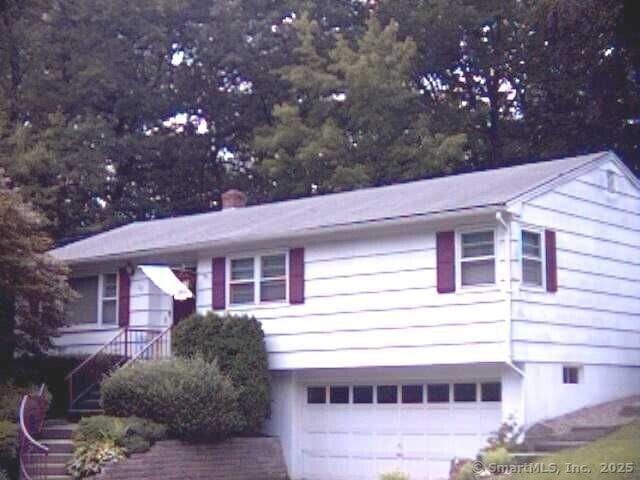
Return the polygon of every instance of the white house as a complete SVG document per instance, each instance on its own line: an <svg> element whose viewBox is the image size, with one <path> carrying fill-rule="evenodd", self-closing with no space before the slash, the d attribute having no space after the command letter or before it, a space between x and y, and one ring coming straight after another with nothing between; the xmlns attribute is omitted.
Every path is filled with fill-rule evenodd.
<svg viewBox="0 0 640 480"><path fill-rule="evenodd" d="M130 224L56 249L52 253L72 266L74 286L84 295L70 314L71 327L57 340L61 351L93 351L125 326L166 327L193 309L254 314L262 323L273 376L273 406L266 432L280 437L292 479L375 479L379 473L399 469L418 479L447 477L451 458L473 456L502 421L512 415L523 425L608 400L640 392L640 183L613 153L605 152L572 158L243 208L243 195L234 190L223 197L225 208L218 212ZM144 273L148 265L165 265L189 279L196 300L173 301L170 287Z"/></svg>

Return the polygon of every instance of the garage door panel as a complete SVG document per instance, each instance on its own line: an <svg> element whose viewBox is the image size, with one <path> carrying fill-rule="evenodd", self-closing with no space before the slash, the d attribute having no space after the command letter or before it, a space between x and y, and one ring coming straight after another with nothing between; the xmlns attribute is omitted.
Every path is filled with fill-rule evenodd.
<svg viewBox="0 0 640 480"><path fill-rule="evenodd" d="M351 448L353 448L353 444L350 433L329 433L330 442L330 446L331 452L335 452L350 453Z"/></svg>
<svg viewBox="0 0 640 480"><path fill-rule="evenodd" d="M456 435L455 440L451 445L451 450L455 455L457 457L468 457L470 452L477 452L482 445L482 441L479 441L480 435Z"/></svg>
<svg viewBox="0 0 640 480"><path fill-rule="evenodd" d="M380 456L387 455L392 455L395 459L395 453L398 449L398 445L400 444L400 435L393 433L379 433L375 435L376 441L375 448L376 446L376 455ZM395 452L392 454L388 452Z"/></svg>
<svg viewBox="0 0 640 480"><path fill-rule="evenodd" d="M303 478L310 480L377 480L380 474L397 470L407 473L412 480L429 480L448 477L450 462L454 457L473 457L484 444L488 434L499 427L501 420L501 404L497 402L465 402L427 403L425 398L422 403L416 404L341 404L303 405L301 426L302 466ZM354 398L351 390L350 401Z"/></svg>
<svg viewBox="0 0 640 480"><path fill-rule="evenodd" d="M424 433L418 434L405 433L401 437L401 442L405 456L410 455L415 456L418 451L420 456L420 457L424 457L424 453L427 448L427 438Z"/></svg>
<svg viewBox="0 0 640 480"><path fill-rule="evenodd" d="M318 453L324 453L328 451L329 447L329 443L327 434L323 432L321 433L314 433L311 432L303 434L302 448L306 450Z"/></svg>
<svg viewBox="0 0 640 480"><path fill-rule="evenodd" d="M430 409L430 408L425 411L425 432L436 434L439 433L447 434L450 432L451 420L451 408Z"/></svg>

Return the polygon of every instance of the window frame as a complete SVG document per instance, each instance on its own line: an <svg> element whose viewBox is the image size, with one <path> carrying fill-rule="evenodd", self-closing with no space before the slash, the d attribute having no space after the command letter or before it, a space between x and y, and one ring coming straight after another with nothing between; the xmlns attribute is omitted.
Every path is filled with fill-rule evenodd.
<svg viewBox="0 0 640 480"><path fill-rule="evenodd" d="M562 365L562 385L578 385L582 383L583 379L582 367L578 365ZM569 369L575 370L576 376L576 382L569 382L565 381L565 371Z"/></svg>
<svg viewBox="0 0 640 480"><path fill-rule="evenodd" d="M497 228L492 225L480 225L471 227L459 229L455 230L455 274L456 290L471 290L476 289L483 290L496 288L499 284L498 273L498 247ZM462 254L462 239L463 235L478 233L485 233L490 231L493 235L493 256L487 256L473 257L470 259L463 259ZM494 281L490 283L486 283L467 285L462 284L462 264L466 262L475 261L489 260L493 258L494 277Z"/></svg>
<svg viewBox="0 0 640 480"><path fill-rule="evenodd" d="M524 225L520 228L519 251L520 283L523 289L546 291L546 247L544 230L539 227ZM525 283L524 278L524 262L525 258L537 260L524 254L524 249L523 232L538 234L540 238L540 252L541 272L541 284Z"/></svg>
<svg viewBox="0 0 640 480"><path fill-rule="evenodd" d="M255 253L236 254L226 258L225 279L225 296L227 308L236 310L249 309L259 306L280 305L289 303L290 272L289 269L289 250L269 250ZM285 264L285 299L267 301L261 301L262 263L261 258L276 255L283 255ZM232 303L231 294L231 288L233 281L231 279L231 268L233 260L246 259L253 258L253 301L245 303ZM236 283L249 283L249 280L240 280ZM269 277L268 280L274 280L279 279L282 277Z"/></svg>
<svg viewBox="0 0 640 480"><path fill-rule="evenodd" d="M103 273L99 275L98 286L99 291L98 300L98 310L99 326L119 327L119 272L109 272L107 273ZM104 323L104 318L103 314L104 310L104 301L114 301L115 305L115 323ZM105 280L107 275L115 275L115 297L105 297L104 292L106 282Z"/></svg>
<svg viewBox="0 0 640 480"><path fill-rule="evenodd" d="M95 311L95 322L79 324L71 324L61 330L64 331L86 330L103 329L119 329L119 304L120 290L119 271L110 271L95 274L83 275L79 275L70 279L78 278L97 277L97 303ZM115 323L103 323L103 306L104 300L112 301L115 297L105 297L104 293L105 277L108 275L115 275L116 279L115 308Z"/></svg>

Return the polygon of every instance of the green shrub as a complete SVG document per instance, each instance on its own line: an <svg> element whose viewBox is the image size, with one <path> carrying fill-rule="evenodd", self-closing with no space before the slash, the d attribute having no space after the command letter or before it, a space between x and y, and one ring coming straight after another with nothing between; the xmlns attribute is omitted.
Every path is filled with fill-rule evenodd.
<svg viewBox="0 0 640 480"><path fill-rule="evenodd" d="M167 427L147 419L132 417L123 418L104 416L83 417L73 435L74 445L79 446L84 444L105 441L113 441L115 445L123 448L127 454L146 452L154 442L167 437Z"/></svg>
<svg viewBox="0 0 640 480"><path fill-rule="evenodd" d="M39 385L45 382L52 397L48 415L54 417L61 417L66 415L68 411L68 385L65 378L73 369L87 357L82 355L67 356L59 355L41 355L39 356L24 356L14 359L9 369L9 374L15 384L20 386Z"/></svg>
<svg viewBox="0 0 640 480"><path fill-rule="evenodd" d="M5 420L15 422L17 422L19 417L19 409L24 395L36 393L39 389L34 386L18 386L12 383L7 383L3 384L0 384L0 420ZM46 387L43 394L48 405L50 403L51 397Z"/></svg>
<svg viewBox="0 0 640 480"><path fill-rule="evenodd" d="M85 443L76 448L68 465L68 472L75 478L84 478L99 473L104 465L121 459L125 457L125 451L122 447L118 446L111 440L102 440L91 443Z"/></svg>
<svg viewBox="0 0 640 480"><path fill-rule="evenodd" d="M398 471L393 471L395 472L391 472L385 473L380 475L380 480L409 480L410 477L406 474L402 472Z"/></svg>
<svg viewBox="0 0 640 480"><path fill-rule="evenodd" d="M176 358L160 361L141 362L115 372L103 382L101 387L102 403L106 414L117 416L135 416L145 418L167 425L172 436L183 439L201 440L212 440L224 438L243 429L243 418L237 408L238 394L229 379L221 373L215 362L208 362L201 358L197 357L188 359Z"/></svg>
<svg viewBox="0 0 640 480"><path fill-rule="evenodd" d="M474 465L473 461L466 461L465 463L461 464L455 475L451 477L454 480L476 480L478 475L474 469Z"/></svg>
<svg viewBox="0 0 640 480"><path fill-rule="evenodd" d="M496 466L505 465L509 465L513 462L512 458L507 449L503 447L500 447L495 449L486 451L481 454L482 461L485 466L491 471L495 471Z"/></svg>
<svg viewBox="0 0 640 480"><path fill-rule="evenodd" d="M180 322L173 334L173 350L176 355L186 357L202 356L205 360L217 362L222 373L228 376L238 392L239 400L239 408L245 423L244 433L255 433L260 431L265 419L269 413L270 401L269 376L267 354L264 342L264 335L261 325L255 318L246 316L220 316L210 312L205 315L196 314Z"/></svg>
<svg viewBox="0 0 640 480"><path fill-rule="evenodd" d="M0 420L0 465L7 466L14 462L17 457L18 447L19 447L18 436L18 430L17 425L14 421Z"/></svg>

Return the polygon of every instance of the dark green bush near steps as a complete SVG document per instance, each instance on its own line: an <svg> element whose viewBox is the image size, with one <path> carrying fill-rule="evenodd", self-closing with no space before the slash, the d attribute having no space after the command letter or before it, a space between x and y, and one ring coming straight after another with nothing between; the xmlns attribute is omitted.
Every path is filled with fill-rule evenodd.
<svg viewBox="0 0 640 480"><path fill-rule="evenodd" d="M38 386L42 383L46 384L52 398L48 414L49 417L61 417L66 415L68 411L68 385L65 377L85 359L86 355L52 355L26 356L15 358L9 369L9 375L14 383L21 386L33 385Z"/></svg>
<svg viewBox="0 0 640 480"><path fill-rule="evenodd" d="M126 368L119 369L103 382L101 388L102 402L105 414L121 417L135 416L148 419L167 425L171 436L187 440L219 440L244 429L243 417L238 410L238 395L233 385L227 377L221 373L215 362L208 362L201 358L173 358L169 360L140 362Z"/></svg>
<svg viewBox="0 0 640 480"><path fill-rule="evenodd" d="M210 312L205 315L195 314L179 323L173 334L173 351L175 355L188 358L198 356L210 361L216 360L222 373L228 376L238 392L239 409L243 416L246 425L243 431L237 433L252 434L260 432L265 419L269 413L270 401L269 376L267 354L264 342L264 335L260 323L253 317L228 315L220 316Z"/></svg>

